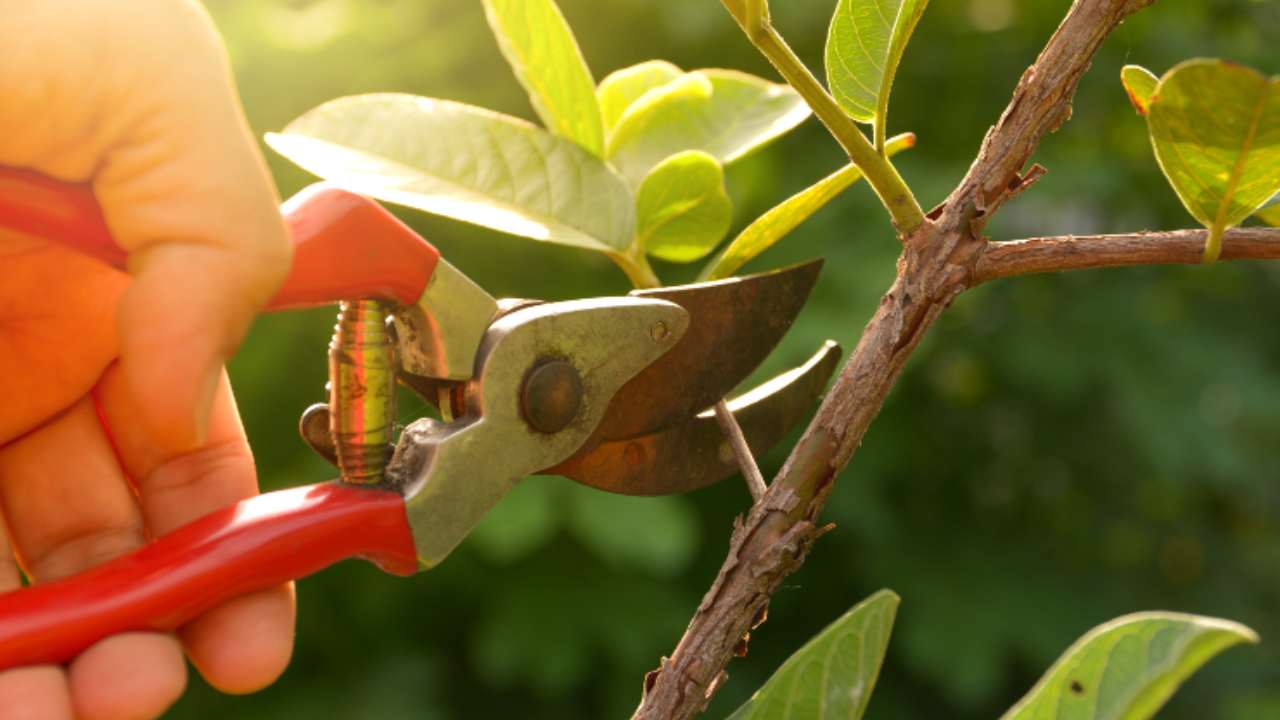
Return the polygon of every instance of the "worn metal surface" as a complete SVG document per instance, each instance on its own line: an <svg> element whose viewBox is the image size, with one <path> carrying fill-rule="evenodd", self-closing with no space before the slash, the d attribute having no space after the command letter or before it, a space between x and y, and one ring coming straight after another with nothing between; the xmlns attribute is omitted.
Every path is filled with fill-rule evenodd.
<svg viewBox="0 0 1280 720"><path fill-rule="evenodd" d="M554 433L564 428L574 419L581 407L584 391L580 375L571 361L555 358L546 361L530 370L524 382L521 393L521 404L524 417L531 427L541 432ZM654 326L662 326L661 321Z"/></svg>
<svg viewBox="0 0 1280 720"><path fill-rule="evenodd" d="M438 564L474 527L483 516L518 480L543 468L557 464L578 450L598 425L617 389L678 343L689 325L688 313L677 304L646 298L604 298L535 305L505 315L492 324L476 355L476 378L465 387L465 414L449 423L420 419L405 429L386 477L405 493L407 512L420 562L427 568ZM579 410L562 430L552 433L539 432L525 423L521 407L521 389L530 369L552 358L570 362L581 378L583 393ZM660 322L667 332L653 332Z"/></svg>
<svg viewBox="0 0 1280 720"><path fill-rule="evenodd" d="M612 492L634 495L656 495L690 491L712 484L737 472L739 466L712 410L708 410L682 423L659 432L638 437L604 442L542 472L562 475L587 485ZM842 351L836 343L829 341L804 364L774 378L729 402L729 407L741 428L753 453L759 455L767 451L806 417L821 394L838 363Z"/></svg>
<svg viewBox="0 0 1280 720"><path fill-rule="evenodd" d="M339 470L344 481L354 483L380 482L394 440L395 394L396 365L394 348L386 328L388 306L380 300L343 301L329 350L329 426Z"/></svg>
<svg viewBox="0 0 1280 720"><path fill-rule="evenodd" d="M330 417L328 405L324 403L316 403L305 409L299 420L299 433L306 444L316 453L333 465L337 466L337 458L332 435L330 431Z"/></svg>
<svg viewBox="0 0 1280 720"><path fill-rule="evenodd" d="M415 305L398 307L393 314L401 365L406 372L429 378L464 380L472 377L476 351L498 309L495 299L447 261L440 259L421 297Z"/></svg>
<svg viewBox="0 0 1280 720"><path fill-rule="evenodd" d="M683 422L726 396L757 367L781 339L805 303L821 268L821 259L774 271L714 282L633 292L630 296L670 301L684 307L690 315L690 327L678 345L627 383L618 393L590 444L646 435Z"/></svg>

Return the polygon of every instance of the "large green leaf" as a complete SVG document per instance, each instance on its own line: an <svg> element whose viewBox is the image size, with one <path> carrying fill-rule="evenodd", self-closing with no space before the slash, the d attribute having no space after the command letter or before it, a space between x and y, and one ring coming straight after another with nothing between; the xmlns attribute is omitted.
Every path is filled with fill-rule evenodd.
<svg viewBox="0 0 1280 720"><path fill-rule="evenodd" d="M1255 643L1259 640L1254 632L1245 626L1229 621L1179 613L1147 612L1124 616L1093 629L1070 647L1023 699L1003 716L1001 720L1141 720L1152 717L1186 679L1210 659L1226 648L1242 642Z"/></svg>
<svg viewBox="0 0 1280 720"><path fill-rule="evenodd" d="M1137 65L1127 65L1122 68L1121 75L1121 80L1131 103L1140 115L1147 115L1150 100L1159 82L1159 78L1147 69Z"/></svg>
<svg viewBox="0 0 1280 720"><path fill-rule="evenodd" d="M299 117L280 134L269 134L267 144L305 169L377 198L521 236L602 251L619 251L631 246L635 223L632 194L622 179L602 161L576 144L518 119L455 102L398 94L374 94L335 99Z"/></svg>
<svg viewBox="0 0 1280 720"><path fill-rule="evenodd" d="M548 129L561 136L574 141L598 156L603 154L604 134L593 79L569 26L553 0L484 0L486 15L503 54L529 95L533 107Z"/></svg>
<svg viewBox="0 0 1280 720"><path fill-rule="evenodd" d="M725 189L722 165L712 156L702 151L692 150L676 154L659 163L643 180L637 193L637 237L641 247L650 255L672 262L690 262L703 257L715 247L728 231L732 216L732 205Z"/></svg>
<svg viewBox="0 0 1280 720"><path fill-rule="evenodd" d="M897 68L909 38L925 10L928 0L839 0L828 31L825 53L826 72L831 92L841 108L855 120L884 126L889 97Z"/></svg>
<svg viewBox="0 0 1280 720"><path fill-rule="evenodd" d="M853 164L849 164L767 211L740 232L730 244L705 267L698 280L712 280L725 278L733 274L743 265L773 245L848 187L862 177L861 171ZM885 147L889 156L915 145L914 133L904 133L889 140Z"/></svg>
<svg viewBox="0 0 1280 720"><path fill-rule="evenodd" d="M1211 230L1205 253L1206 262L1217 258L1222 232L1244 220L1280 190L1280 78L1269 79L1251 68L1218 60L1196 59L1179 64L1163 76L1150 102L1148 120L1150 135L1158 162L1189 213Z"/></svg>
<svg viewBox="0 0 1280 720"><path fill-rule="evenodd" d="M900 600L891 590L881 590L860 603L813 638L789 658L749 700L730 716L729 720L768 720L792 718L811 720L857 720L863 716L878 677Z"/></svg>
<svg viewBox="0 0 1280 720"><path fill-rule="evenodd" d="M648 91L666 84L682 75L681 69L671 63L660 60L652 60L618 70L605 77L597 87L597 95L606 133L611 133L628 107Z"/></svg>
<svg viewBox="0 0 1280 720"><path fill-rule="evenodd" d="M636 187L653 167L669 156L685 150L701 150L728 164L795 127L810 114L809 108L792 88L736 71L717 69L705 69L686 73L662 86L650 90L630 105L620 118L609 139L605 156Z"/></svg>

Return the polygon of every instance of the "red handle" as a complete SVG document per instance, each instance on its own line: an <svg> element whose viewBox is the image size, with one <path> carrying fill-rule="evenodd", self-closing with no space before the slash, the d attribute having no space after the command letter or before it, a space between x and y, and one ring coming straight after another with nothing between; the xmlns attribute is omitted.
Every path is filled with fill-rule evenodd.
<svg viewBox="0 0 1280 720"><path fill-rule="evenodd" d="M410 575L418 564L402 496L391 491L336 484L322 484L263 494L207 515L126 556L74 576L0 595L0 669L24 665L66 662L97 641L120 631L170 631L231 597L306 576L347 557L362 556L395 575Z"/></svg>
<svg viewBox="0 0 1280 720"><path fill-rule="evenodd" d="M282 210L294 243L294 258L289 275L267 308L273 310L329 304L340 300L381 299L410 305L420 299L439 259L439 251L375 201L330 185L317 184L303 190L284 204ZM90 255L120 269L125 269L126 253L113 239L89 183L62 182L29 170L0 167L0 226L52 240Z"/></svg>

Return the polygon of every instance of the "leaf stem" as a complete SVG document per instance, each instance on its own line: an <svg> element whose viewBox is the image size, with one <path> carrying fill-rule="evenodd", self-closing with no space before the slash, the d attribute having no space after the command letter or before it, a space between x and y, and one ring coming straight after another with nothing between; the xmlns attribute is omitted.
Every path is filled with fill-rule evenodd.
<svg viewBox="0 0 1280 720"><path fill-rule="evenodd" d="M915 197L892 163L871 143L853 121L839 107L831 95L808 69L770 22L767 0L721 0L738 22L751 41L807 103L818 118L842 147L852 162L860 168L890 215L899 235L908 235L924 222L924 213ZM877 125L878 146L883 150L883 129Z"/></svg>
<svg viewBox="0 0 1280 720"><path fill-rule="evenodd" d="M1209 264L1214 263L1220 256L1222 245L1222 240L1225 229L1224 224L1216 223L1208 229L1208 234L1203 254L1203 264Z"/></svg>
<svg viewBox="0 0 1280 720"><path fill-rule="evenodd" d="M627 251L619 252L611 252L607 254L621 268L636 289L650 289L663 286L661 281L649 264L643 251L640 247L640 243L636 242Z"/></svg>

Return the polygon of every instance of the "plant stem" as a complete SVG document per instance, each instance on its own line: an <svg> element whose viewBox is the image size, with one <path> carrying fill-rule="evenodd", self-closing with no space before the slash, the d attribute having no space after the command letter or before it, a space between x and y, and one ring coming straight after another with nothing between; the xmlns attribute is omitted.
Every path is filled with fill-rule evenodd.
<svg viewBox="0 0 1280 720"><path fill-rule="evenodd" d="M626 251L608 254L626 275L634 287L638 289L649 289L661 287L662 283L648 262L643 250L636 244Z"/></svg>
<svg viewBox="0 0 1280 720"><path fill-rule="evenodd" d="M722 399L714 407L717 419L722 431L730 443L740 467L742 473L754 501L758 501L767 492L767 486L738 422L729 408L726 401Z"/></svg>
<svg viewBox="0 0 1280 720"><path fill-rule="evenodd" d="M753 0L744 6L738 6L731 0L722 0L738 22L751 41L807 103L818 118L842 147L852 162L860 168L891 216L894 225L900 235L908 235L924 222L924 213L915 197L892 163L877 150L852 120L839 107L834 99L798 57L770 22L767 2ZM883 149L883 137L878 142Z"/></svg>

